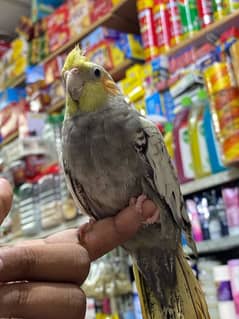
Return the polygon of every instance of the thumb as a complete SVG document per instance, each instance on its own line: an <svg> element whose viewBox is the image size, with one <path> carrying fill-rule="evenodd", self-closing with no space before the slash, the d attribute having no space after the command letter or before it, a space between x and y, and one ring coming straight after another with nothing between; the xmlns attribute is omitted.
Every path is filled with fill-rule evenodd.
<svg viewBox="0 0 239 319"><path fill-rule="evenodd" d="M0 224L1 224L8 213L11 207L12 201L12 197L13 195L11 187L8 181L2 178L0 178Z"/></svg>

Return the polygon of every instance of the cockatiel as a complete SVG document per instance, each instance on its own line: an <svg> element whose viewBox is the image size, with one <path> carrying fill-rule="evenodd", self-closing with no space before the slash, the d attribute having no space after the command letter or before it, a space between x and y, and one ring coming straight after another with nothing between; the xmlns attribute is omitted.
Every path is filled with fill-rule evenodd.
<svg viewBox="0 0 239 319"><path fill-rule="evenodd" d="M205 316L201 317L186 316L178 286L177 269L177 257L183 255L180 242L182 231L186 235L187 241L192 250L196 253L196 248L191 235L191 225L185 209L183 199L175 172L163 141L162 135L154 124L136 111L133 107L129 105L110 75L104 68L89 61L82 55L80 49L77 47L71 51L67 57L62 71L62 75L66 91L66 105L62 143L62 161L68 186L71 193L78 207L83 208L85 212L96 220L115 215L129 204L132 198L137 198L135 205L140 213L143 202L146 198L151 199L159 209L142 227L135 237L124 245L131 255L142 278L158 304L161 314L151 318L175 319L191 318L209 318Z"/></svg>

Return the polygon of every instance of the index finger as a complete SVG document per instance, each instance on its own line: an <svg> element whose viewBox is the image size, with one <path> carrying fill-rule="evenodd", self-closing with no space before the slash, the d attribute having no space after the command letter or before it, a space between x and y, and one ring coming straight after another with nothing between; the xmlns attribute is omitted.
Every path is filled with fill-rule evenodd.
<svg viewBox="0 0 239 319"><path fill-rule="evenodd" d="M89 254L90 258L92 261L102 256L113 249L131 239L135 236L142 224L142 222L153 215L157 209L155 205L152 201L146 200L143 204L143 211L141 216L134 206L130 206L126 208L114 217L106 218L99 221L92 225L92 229L86 232L84 236L84 242L81 242L81 245L85 247Z"/></svg>
<svg viewBox="0 0 239 319"><path fill-rule="evenodd" d="M9 211L11 207L12 201L12 190L10 185L8 181L4 179L0 178L0 225L4 219Z"/></svg>

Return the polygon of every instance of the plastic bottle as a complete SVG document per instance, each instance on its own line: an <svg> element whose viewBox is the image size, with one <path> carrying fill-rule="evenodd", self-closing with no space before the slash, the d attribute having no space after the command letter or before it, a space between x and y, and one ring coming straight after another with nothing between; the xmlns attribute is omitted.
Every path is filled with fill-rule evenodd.
<svg viewBox="0 0 239 319"><path fill-rule="evenodd" d="M228 318L232 319L236 319L236 313L234 303L233 301L231 288L229 271L227 265L224 265L220 266L216 266L214 269L214 278L217 288L217 294L218 304L220 319L224 319Z"/></svg>
<svg viewBox="0 0 239 319"><path fill-rule="evenodd" d="M181 102L182 108L176 115L174 122L174 127L173 132L175 147L175 162L177 170L180 183L185 183L190 181L194 179L195 175L193 169L192 158L189 140L189 122L190 106L192 106L192 102L190 98L184 97Z"/></svg>
<svg viewBox="0 0 239 319"><path fill-rule="evenodd" d="M164 136L164 140L168 153L174 163L174 150L173 133L173 124L168 122L168 123L165 124L165 132L166 132Z"/></svg>
<svg viewBox="0 0 239 319"><path fill-rule="evenodd" d="M204 89L199 98L204 105L203 125L206 139L207 147L209 154L210 165L211 167L212 173L217 173L226 170L226 167L223 165L222 158L220 150L220 146L216 136L213 124L211 111L210 108L209 102L206 91Z"/></svg>
<svg viewBox="0 0 239 319"><path fill-rule="evenodd" d="M211 170L209 156L203 123L204 104L201 99L202 99L204 93L203 89L198 92L198 97L191 110L189 120L189 128L190 144L193 162L193 167L196 177L200 178L211 174Z"/></svg>
<svg viewBox="0 0 239 319"><path fill-rule="evenodd" d="M232 292L236 310L237 319L239 319L239 259L228 260L229 273L230 273L231 284Z"/></svg>
<svg viewBox="0 0 239 319"><path fill-rule="evenodd" d="M192 225L192 229L193 237L196 242L199 242L203 240L203 236L200 223L199 217L196 204L194 201L194 200L189 199L187 200L186 201L186 205L187 209L190 219Z"/></svg>

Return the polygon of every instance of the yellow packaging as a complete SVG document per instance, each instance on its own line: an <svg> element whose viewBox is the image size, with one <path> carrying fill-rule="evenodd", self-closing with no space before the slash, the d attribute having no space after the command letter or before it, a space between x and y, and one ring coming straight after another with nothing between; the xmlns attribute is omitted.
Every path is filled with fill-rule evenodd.
<svg viewBox="0 0 239 319"><path fill-rule="evenodd" d="M232 62L234 74L237 84L238 87L239 85L239 71L238 73L239 67L239 41L237 41L231 46L230 50L230 54Z"/></svg>
<svg viewBox="0 0 239 319"><path fill-rule="evenodd" d="M125 57L124 52L122 52L119 48L114 46L115 45L111 45L110 48L113 64L113 68L114 68L121 64L125 61Z"/></svg>
<svg viewBox="0 0 239 319"><path fill-rule="evenodd" d="M204 72L204 76L208 91L211 94L215 94L215 93L220 91L234 86L235 84L235 80L233 75L227 63L225 62L216 62L205 70Z"/></svg>
<svg viewBox="0 0 239 319"><path fill-rule="evenodd" d="M132 103L144 97L144 89L142 85L142 82L138 81L134 81L136 80L132 78L125 78L125 79L121 81L121 85L123 93L129 97L130 102L132 102Z"/></svg>
<svg viewBox="0 0 239 319"><path fill-rule="evenodd" d="M174 147L173 130L173 125L170 123L166 123L165 128L166 133L165 133L164 137L164 141L169 155L172 160L174 160Z"/></svg>
<svg viewBox="0 0 239 319"><path fill-rule="evenodd" d="M26 54L28 49L28 45L26 40L22 38L18 37L20 38L17 38L13 41L11 42L12 52L12 60L15 60L19 58L22 54Z"/></svg>
<svg viewBox="0 0 239 319"><path fill-rule="evenodd" d="M23 55L23 56L20 57L15 61L13 69L13 75L16 76L20 75L20 74L24 73L27 67L28 61L27 62L27 57Z"/></svg>
<svg viewBox="0 0 239 319"><path fill-rule="evenodd" d="M144 9L147 8L152 8L154 4L154 1L152 0L137 0L137 7L139 11Z"/></svg>
<svg viewBox="0 0 239 319"><path fill-rule="evenodd" d="M144 73L143 66L139 64L136 64L126 70L126 78L132 78L138 81L141 81L142 82L144 78Z"/></svg>
<svg viewBox="0 0 239 319"><path fill-rule="evenodd" d="M146 113L145 100L146 99L142 98L134 102L134 106L136 110L137 110L143 115L147 114Z"/></svg>

